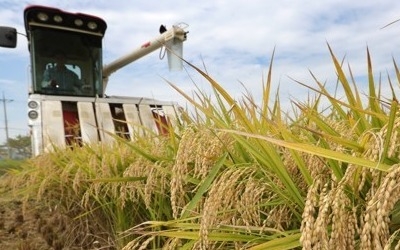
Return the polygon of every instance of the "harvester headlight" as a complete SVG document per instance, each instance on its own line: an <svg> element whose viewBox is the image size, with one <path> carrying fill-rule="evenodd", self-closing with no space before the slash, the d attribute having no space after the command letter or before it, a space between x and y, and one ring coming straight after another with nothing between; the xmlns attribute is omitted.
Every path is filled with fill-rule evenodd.
<svg viewBox="0 0 400 250"><path fill-rule="evenodd" d="M39 115L37 111L33 110L32 110L28 112L28 117L31 119L37 119Z"/></svg>
<svg viewBox="0 0 400 250"><path fill-rule="evenodd" d="M38 103L35 101L29 101L28 103L28 107L32 109L36 109L38 107Z"/></svg>
<svg viewBox="0 0 400 250"><path fill-rule="evenodd" d="M54 21L58 23L60 23L64 20L63 19L60 15L55 15L53 18Z"/></svg>
<svg viewBox="0 0 400 250"><path fill-rule="evenodd" d="M96 23L92 21L90 23L89 21L87 25L89 29L93 30L97 28L97 23Z"/></svg>
<svg viewBox="0 0 400 250"><path fill-rule="evenodd" d="M74 22L75 25L80 27L81 25L82 27L83 23L82 19L75 19Z"/></svg>
<svg viewBox="0 0 400 250"><path fill-rule="evenodd" d="M47 14L42 12L40 12L37 14L37 18L41 21L46 22L48 19L49 18Z"/></svg>

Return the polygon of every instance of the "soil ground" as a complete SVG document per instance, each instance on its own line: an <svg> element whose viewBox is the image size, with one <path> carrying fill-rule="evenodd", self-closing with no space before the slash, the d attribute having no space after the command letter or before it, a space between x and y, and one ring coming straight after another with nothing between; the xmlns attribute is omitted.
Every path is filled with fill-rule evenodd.
<svg viewBox="0 0 400 250"><path fill-rule="evenodd" d="M35 249L39 250L56 249L63 249L54 234L57 228L53 227L49 222L54 215L49 211L47 211L43 208L38 208L33 202L29 202L26 204L20 201L2 199L4 200L0 200L0 249L19 249L24 250Z"/></svg>
<svg viewBox="0 0 400 250"><path fill-rule="evenodd" d="M13 194L11 186L14 186L14 180L6 174L10 169L18 168L24 161L0 160L0 250L73 250L77 249L81 250L98 249L116 249L113 236L108 232L112 231L104 228L104 225L98 225L103 222L101 214L89 214L78 206L70 206L66 209L55 205L50 206L49 200L38 202L34 200L24 201ZM59 204L59 200L52 202ZM52 199L60 199L57 196Z"/></svg>
<svg viewBox="0 0 400 250"><path fill-rule="evenodd" d="M32 201L24 202L17 200L12 200L4 198L4 194L0 199L0 250L33 250L90 249L116 249L104 239L107 237L101 237L102 234L92 228L89 224L83 225L81 220L78 222L61 211L61 209L52 209L48 206Z"/></svg>

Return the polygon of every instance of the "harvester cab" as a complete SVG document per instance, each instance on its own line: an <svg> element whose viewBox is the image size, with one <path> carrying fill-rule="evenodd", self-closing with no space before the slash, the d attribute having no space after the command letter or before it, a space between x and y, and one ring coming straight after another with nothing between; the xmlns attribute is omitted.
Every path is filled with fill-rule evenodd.
<svg viewBox="0 0 400 250"><path fill-rule="evenodd" d="M30 55L31 71L31 82L28 95L28 124L31 130L33 156L55 148L99 142L112 143L117 135L132 140L138 135L150 131L161 135L178 120L178 106L175 102L161 101L143 97L130 97L106 96L105 92L109 77L112 73L162 47L167 47L168 61L174 69L181 68L182 44L186 39L188 33L182 25L175 25L167 30L165 26L161 26L159 36L143 44L130 53L108 64L103 66L102 42L107 26L106 22L101 18L87 14L66 12L59 9L35 5L27 7L24 11L25 28ZM17 30L11 27L0 27L0 47L15 48L17 41Z"/></svg>

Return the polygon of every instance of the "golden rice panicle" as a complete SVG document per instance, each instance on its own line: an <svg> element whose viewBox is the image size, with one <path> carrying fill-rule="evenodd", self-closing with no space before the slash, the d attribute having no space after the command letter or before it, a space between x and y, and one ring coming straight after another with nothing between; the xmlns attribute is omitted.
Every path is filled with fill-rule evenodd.
<svg viewBox="0 0 400 250"><path fill-rule="evenodd" d="M253 226L262 227L263 225L261 219L260 203L265 193L265 185L262 184L260 180L257 179L251 176L244 181L240 183L236 193L237 197L235 198L237 201L236 206L237 204L237 211L239 214L238 218L241 218L239 223L244 225L248 227Z"/></svg>
<svg viewBox="0 0 400 250"><path fill-rule="evenodd" d="M300 243L301 243L304 250L309 250L314 249L320 239L315 236L315 227L316 215L318 211L319 197L319 191L322 186L322 182L318 179L314 179L314 183L309 187L307 194L305 205L302 216L302 220L300 230L302 234L300 239Z"/></svg>
<svg viewBox="0 0 400 250"><path fill-rule="evenodd" d="M356 212L353 208L351 202L349 198L346 194L346 185L342 184L332 193L332 197L331 201L332 205L332 226L331 233L329 241L329 249L355 249L355 239L358 234L357 227L357 221Z"/></svg>
<svg viewBox="0 0 400 250"><path fill-rule="evenodd" d="M208 175L210 170L214 165L218 158L229 148L233 141L233 139L228 133L224 132L215 132L207 128L199 131L199 136L198 141L194 149L195 153L195 161L194 170L193 174L195 178L204 179Z"/></svg>
<svg viewBox="0 0 400 250"><path fill-rule="evenodd" d="M284 205L277 205L273 207L268 211L266 211L267 213L267 217L263 222L263 227L273 228L279 230L284 231L291 227L293 213L288 206ZM271 197L270 199L272 199L273 195L271 194L265 193ZM266 201L267 203L268 199L264 198L264 202ZM262 233L263 229L261 229Z"/></svg>
<svg viewBox="0 0 400 250"><path fill-rule="evenodd" d="M120 175L120 173L122 170L122 166L121 162L123 162L122 158L127 158L126 153L126 149L125 145L119 145L117 151L115 148L104 146L98 146L97 149L101 147L102 153L101 157L96 157L97 160L91 159L89 154L87 157L89 159L85 160L92 165L81 166L76 173L84 173L91 172L91 176L84 176L83 180L87 181L92 179L113 178ZM97 198L106 196L114 198L119 201L120 194L119 193L119 184L110 182L89 181L88 183L87 191L91 196ZM77 183L76 185L81 185L77 182L81 179L79 178L75 178ZM85 182L80 181L83 186ZM86 187L81 187L81 189L86 189ZM83 204L85 201L82 201Z"/></svg>
<svg viewBox="0 0 400 250"><path fill-rule="evenodd" d="M163 178L158 178L158 172L155 167L151 167L146 177L146 181L144 185L144 203L147 209L151 209L152 203L152 198L157 188L157 187L161 190L165 190L165 187L164 182L160 182L165 179ZM161 191L160 193L166 193L162 191Z"/></svg>
<svg viewBox="0 0 400 250"><path fill-rule="evenodd" d="M305 192L307 191L308 185L304 180L304 179L300 170L292 155L288 149L286 148L282 148L282 156L283 164L287 169L288 173L290 174L291 178L296 184L296 186L300 188ZM304 160L308 157L308 154L300 153L299 151L299 153Z"/></svg>
<svg viewBox="0 0 400 250"><path fill-rule="evenodd" d="M318 200L319 200L318 205L318 216L315 218L313 235L312 242L314 242L313 249L328 249L329 236L328 235L328 225L330 222L330 213L331 203L329 195L329 182L326 183L320 182L320 185L323 185Z"/></svg>
<svg viewBox="0 0 400 250"><path fill-rule="evenodd" d="M184 188L185 182L185 178L190 170L189 163L193 163L195 159L195 149L198 145L199 135L196 131L196 128L193 126L188 126L183 132L176 155L176 159L175 163L172 167L172 174L170 183L171 193L171 204L173 213L173 217L176 219L178 218L182 209L185 205L185 194L186 190Z"/></svg>
<svg viewBox="0 0 400 250"><path fill-rule="evenodd" d="M398 164L392 166L389 172L382 181L381 184L375 193L368 202L364 216L364 225L362 229L361 240L361 249L383 249L388 244L390 244L389 238L390 238L389 228L390 218L389 216L397 201L400 200L400 185L398 184L400 181L400 165Z"/></svg>
<svg viewBox="0 0 400 250"><path fill-rule="evenodd" d="M146 235L142 235L144 236L140 236L131 241L122 248L122 250L134 250L143 249L147 249L148 244L155 239L155 236L149 236L148 238ZM146 240L146 236L147 238Z"/></svg>
<svg viewBox="0 0 400 250"><path fill-rule="evenodd" d="M157 192L157 188L161 189L165 186L158 186L153 184L157 182L163 183L164 178L162 174L158 171L156 169L159 163L154 163L128 146L126 152L124 151L125 158L120 160L125 162L122 165L126 166L122 173L122 177L146 177L146 182L140 181L130 181L122 183L116 187L120 188L118 191L119 197L115 197L121 202L121 206L124 207L127 201L135 201L139 202L142 198L147 207L151 201L151 196ZM165 140L144 140L142 139L134 142L136 147L139 147L143 150L154 156L162 156L166 155ZM144 191L144 198L142 195Z"/></svg>
<svg viewBox="0 0 400 250"><path fill-rule="evenodd" d="M122 175L124 177L140 177L144 176L148 177L147 182L153 183L152 179L154 175L149 174L154 167L152 163L146 159L138 156L133 160L125 170ZM120 185L119 193L120 197L117 199L121 201L121 206L124 207L126 201L139 201L141 198L141 193L145 187L144 186L143 182L139 181L130 181L124 183ZM152 187L150 183L147 192L147 196L154 191L149 190Z"/></svg>
<svg viewBox="0 0 400 250"><path fill-rule="evenodd" d="M383 150L384 138L385 134L381 131L376 132L374 131L366 131L360 138L360 143L365 149L363 153L362 152L362 157L378 163L381 159L382 154ZM380 170L371 168L361 168L361 177L358 181L358 190L361 191L365 188L369 188L367 194L366 193L367 198L373 195L380 184L379 181L366 181L369 180L380 180L382 173Z"/></svg>
<svg viewBox="0 0 400 250"><path fill-rule="evenodd" d="M245 179L253 174L253 169L245 167L247 168L232 168L225 171L212 185L205 201L203 210L201 216L200 229L199 233L200 239L200 244L202 249L209 249L210 243L208 236L210 230L219 223L228 223L232 221L233 213L232 207L236 204L236 199L240 181L246 181L241 178Z"/></svg>
<svg viewBox="0 0 400 250"><path fill-rule="evenodd" d="M356 245L356 240L360 233L360 223L357 209L348 195L349 192L355 194L359 192L359 185L355 181L355 177L360 168L351 164L347 168L345 174L338 184L330 191L330 200L332 212L331 217L331 231L329 243L329 249L354 249Z"/></svg>
<svg viewBox="0 0 400 250"><path fill-rule="evenodd" d="M384 136L381 131L377 132L372 131L368 131L361 136L362 143L363 145L363 141L367 141L366 142L364 147L366 148L363 154L364 157L372 161L378 162L380 159L383 148L384 140Z"/></svg>
<svg viewBox="0 0 400 250"><path fill-rule="evenodd" d="M232 139L227 133L221 132L216 132L207 127L198 127L190 126L184 130L177 152L176 161L172 168L171 187L171 201L174 218L178 218L182 210L186 204L184 194L191 189L195 188L195 186L187 186L185 179L189 174L195 178L202 180L207 176L210 170L229 145L231 145Z"/></svg>
<svg viewBox="0 0 400 250"><path fill-rule="evenodd" d="M182 246L182 242L181 239L177 238L168 238L164 244L163 242L163 245L162 250L174 250L178 249ZM197 249L193 247L192 249Z"/></svg>
<svg viewBox="0 0 400 250"><path fill-rule="evenodd" d="M325 183L332 179L333 174L331 168L327 167L325 162L319 157L314 155L313 155L308 154L304 156L308 169L313 180L318 179Z"/></svg>
<svg viewBox="0 0 400 250"><path fill-rule="evenodd" d="M150 236L149 238L144 241L138 249L139 250L144 250L149 249L147 248L150 243L155 239L155 236Z"/></svg>
<svg viewBox="0 0 400 250"><path fill-rule="evenodd" d="M149 167L148 170L149 171L146 177L146 181L144 185L144 203L147 208L149 208L154 204L154 200L153 199L156 194L164 194L168 193L169 189L169 179L166 172L160 171L159 172L159 168L161 168L165 167L165 165L161 166L161 163L155 163L155 166Z"/></svg>
<svg viewBox="0 0 400 250"><path fill-rule="evenodd" d="M349 184L356 168L350 165L341 181L338 184L334 179L328 180L326 174L322 174L322 178L315 177L314 182L308 190L305 207L303 212L301 228L302 236L300 239L304 249L354 249L355 245L355 240L358 234L358 224L356 212L349 198L346 194L346 190L351 187Z"/></svg>
<svg viewBox="0 0 400 250"><path fill-rule="evenodd" d="M145 176L146 180L144 184L144 202L145 206L149 208L154 201L153 200L155 194L164 194L169 192L170 179L167 173L159 169L167 168L168 169L172 169L171 162L167 161L161 161L153 163L147 160L146 168L136 175L134 175L140 177ZM159 140L160 141L155 141L156 145L150 147L153 155L159 155L165 157L167 154L165 145L166 145L165 141ZM166 191L168 188L168 192Z"/></svg>

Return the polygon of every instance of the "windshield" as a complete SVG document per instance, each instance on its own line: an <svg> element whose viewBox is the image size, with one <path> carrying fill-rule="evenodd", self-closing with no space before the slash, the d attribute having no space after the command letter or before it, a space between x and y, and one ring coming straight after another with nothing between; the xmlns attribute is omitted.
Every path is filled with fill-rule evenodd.
<svg viewBox="0 0 400 250"><path fill-rule="evenodd" d="M102 66L101 57L101 37L92 35L61 30L57 30L38 27L31 30L31 42L30 49L32 57L33 83L32 89L33 93L56 95L81 96L93 96L100 95L103 89L101 75Z"/></svg>

